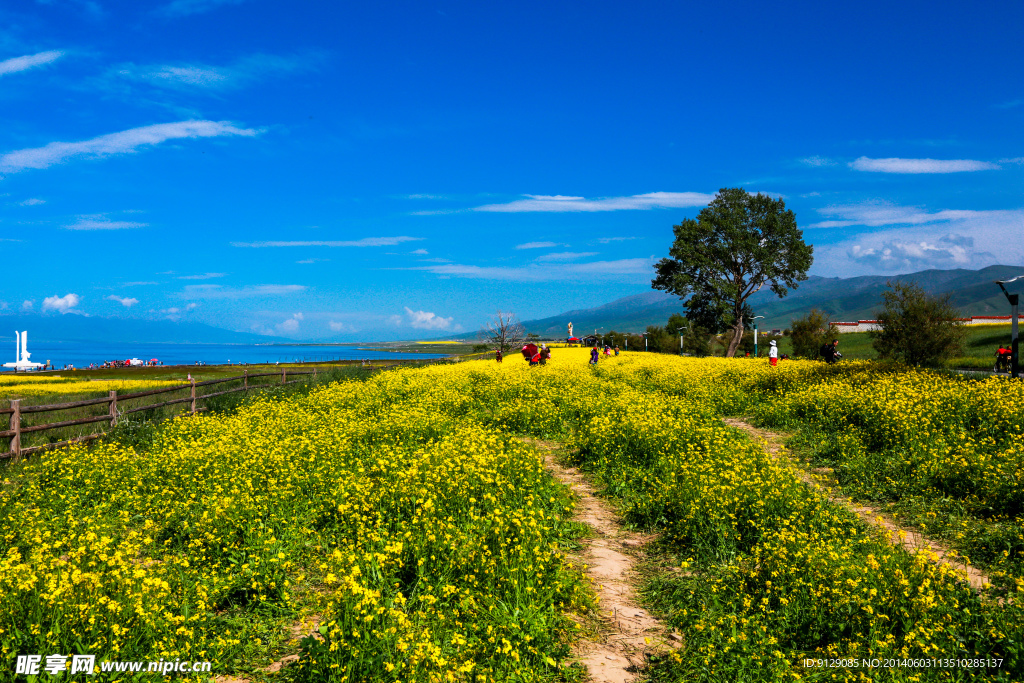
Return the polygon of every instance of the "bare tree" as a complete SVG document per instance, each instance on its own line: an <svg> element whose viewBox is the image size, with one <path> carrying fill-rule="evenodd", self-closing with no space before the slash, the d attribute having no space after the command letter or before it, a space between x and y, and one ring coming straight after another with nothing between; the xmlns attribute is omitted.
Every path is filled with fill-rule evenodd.
<svg viewBox="0 0 1024 683"><path fill-rule="evenodd" d="M522 344L526 332L514 313L504 312L499 309L496 313L480 332L481 339L501 350L503 354L507 351Z"/></svg>

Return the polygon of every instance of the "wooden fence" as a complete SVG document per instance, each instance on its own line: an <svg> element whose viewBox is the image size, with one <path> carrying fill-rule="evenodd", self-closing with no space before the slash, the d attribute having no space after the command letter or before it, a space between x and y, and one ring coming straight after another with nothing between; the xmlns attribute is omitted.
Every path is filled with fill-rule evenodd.
<svg viewBox="0 0 1024 683"><path fill-rule="evenodd" d="M9 408L0 409L0 415L10 414L9 429L0 433L0 438L10 438L9 451L0 454L0 459L17 459L38 451L96 439L104 436L104 431L63 441L45 444L29 448L21 448L22 434L98 422L107 422L111 428L116 426L119 417L128 414L183 403L189 403L192 415L197 412L197 401L234 392L249 390L249 380L253 378L281 375L281 384L293 384L302 380L287 381L289 375L317 375L316 371L288 371L283 367L280 372L245 374L233 377L191 383L122 395L118 395L116 391L110 391L107 397L58 404L21 406L20 398L11 400ZM22 415L72 409L108 403L107 414L32 426L21 426ZM190 396L146 405L124 410L118 410L118 402L175 391L190 389ZM196 388L239 380L243 380L243 386L207 394L197 394ZM274 385L261 384L259 389Z"/></svg>

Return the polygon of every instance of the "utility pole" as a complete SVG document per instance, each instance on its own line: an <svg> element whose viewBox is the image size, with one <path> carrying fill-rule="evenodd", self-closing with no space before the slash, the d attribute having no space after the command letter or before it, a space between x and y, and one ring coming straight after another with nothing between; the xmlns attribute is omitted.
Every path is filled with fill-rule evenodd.
<svg viewBox="0 0 1024 683"><path fill-rule="evenodd" d="M1011 279L1003 281L996 281L1006 297L1011 306L1011 358L1010 377L1017 378L1019 371L1019 349L1018 328L1019 306L1019 293L1010 294L1003 285L1011 283L1024 277L1024 274Z"/></svg>
<svg viewBox="0 0 1024 683"><path fill-rule="evenodd" d="M758 329L756 319L762 319L766 316L755 316L751 318L754 328L754 357L758 357Z"/></svg>

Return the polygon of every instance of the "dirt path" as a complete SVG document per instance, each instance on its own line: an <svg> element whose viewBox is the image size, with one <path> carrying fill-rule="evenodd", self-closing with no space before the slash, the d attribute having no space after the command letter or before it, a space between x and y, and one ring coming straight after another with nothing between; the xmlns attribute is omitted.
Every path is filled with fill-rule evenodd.
<svg viewBox="0 0 1024 683"><path fill-rule="evenodd" d="M747 433L771 455L788 461L799 478L807 484L824 492L831 501L846 506L869 524L883 529L893 545L901 545L910 552L926 551L935 563L948 565L962 575L976 591L990 583L989 577L978 569L965 563L954 551L912 529L902 527L893 519L875 507L853 502L850 498L837 493L825 470L806 470L788 458L783 443L786 436L758 428L739 418L723 418L724 423Z"/></svg>
<svg viewBox="0 0 1024 683"><path fill-rule="evenodd" d="M655 537L625 531L619 517L606 502L596 497L593 489L576 469L561 467L553 454L561 448L560 444L524 438L544 454L546 464L556 478L575 492L579 499L575 519L592 527L595 535L585 541L586 550L577 558L586 564L586 572L593 583L599 602L599 610L605 629L603 642L583 642L578 645L576 653L578 660L585 665L594 683L624 683L635 680L638 674L646 665L648 654L669 651L678 645L663 624L638 605L633 590L634 557L631 553Z"/></svg>

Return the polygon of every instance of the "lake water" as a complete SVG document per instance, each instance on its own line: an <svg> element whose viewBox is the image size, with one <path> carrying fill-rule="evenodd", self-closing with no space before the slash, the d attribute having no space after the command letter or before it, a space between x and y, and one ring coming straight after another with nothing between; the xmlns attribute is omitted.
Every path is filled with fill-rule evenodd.
<svg viewBox="0 0 1024 683"><path fill-rule="evenodd" d="M58 343L46 342L34 343L29 339L30 361L42 363L48 361L58 369L69 364L81 369L92 363L98 365L106 361L136 358L146 361L156 357L164 365L218 364L296 362L365 359L430 359L444 357L438 354L390 352L356 346L338 346L215 344L107 343L69 342ZM0 364L15 361L13 337L10 344L0 344ZM0 371L10 371L10 369L0 367Z"/></svg>

